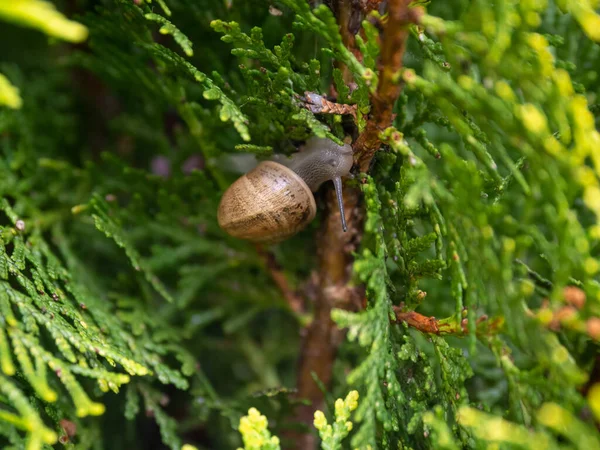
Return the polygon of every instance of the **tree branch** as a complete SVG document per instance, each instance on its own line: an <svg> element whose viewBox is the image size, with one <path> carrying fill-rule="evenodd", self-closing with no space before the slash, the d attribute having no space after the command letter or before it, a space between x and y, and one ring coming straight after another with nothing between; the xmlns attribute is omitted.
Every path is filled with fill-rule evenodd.
<svg viewBox="0 0 600 450"><path fill-rule="evenodd" d="M345 185L343 199L348 230L345 234L340 227L339 211L333 189L326 192L327 205L322 228L318 238L319 260L319 292L314 311L314 318L307 330L302 344L297 383L299 398L310 400L311 404L298 406L296 419L307 424L312 423L314 410L323 406L324 394L314 380L314 375L327 387L330 383L337 349L344 338L345 332L337 328L331 318L332 307L356 311L361 307L364 294L364 286L350 287L353 260L352 255L362 236L363 214L359 189ZM420 10L407 8L410 0L390 0L389 5L389 19L381 41L381 59L379 69L379 86L371 98L372 108L365 130L353 145L356 157L362 171L366 171L373 156L380 146L379 133L392 125L394 104L400 93L401 87L398 83L398 75L402 67L402 60L408 36L408 24L417 20ZM360 13L361 2L356 1L338 0L336 11L344 43L354 54L360 57L349 23ZM312 433L292 436L296 449L315 449L316 439ZM341 67L344 80L351 83L351 75L347 68ZM372 0L373 5L380 3Z"/></svg>
<svg viewBox="0 0 600 450"><path fill-rule="evenodd" d="M384 30L381 45L381 55L379 65L379 73L377 90L371 97L372 108L365 128L354 144L354 149L361 172L367 172L372 158L381 145L380 133L392 125L394 117L393 108L402 88L399 77L402 67L402 61L409 32L408 26L412 23L417 23L423 13L422 9L417 7L413 8L407 7L412 0L390 0L388 6L388 20Z"/></svg>
<svg viewBox="0 0 600 450"><path fill-rule="evenodd" d="M362 218L358 202L358 191L347 189L344 195L344 203L347 216L348 231L344 233L341 228L338 208L335 194L332 190L327 193L327 210L326 217L319 235L319 275L318 296L314 309L314 317L304 336L299 364L297 384L299 398L311 400L311 404L298 406L296 419L304 423L312 423L314 410L322 405L324 394L313 378L315 375L326 387L330 384L336 352L345 335L345 331L337 328L331 318L331 308L339 308L357 310L364 293L362 287L352 287L348 286L352 270L352 252L356 247L361 231ZM295 437L297 449L310 449L315 447L315 436L310 433Z"/></svg>

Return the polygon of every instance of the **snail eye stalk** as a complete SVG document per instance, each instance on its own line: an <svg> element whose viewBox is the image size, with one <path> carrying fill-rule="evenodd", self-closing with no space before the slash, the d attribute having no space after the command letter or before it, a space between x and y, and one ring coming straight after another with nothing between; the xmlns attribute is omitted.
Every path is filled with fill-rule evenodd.
<svg viewBox="0 0 600 450"><path fill-rule="evenodd" d="M342 182L340 177L334 177L333 180L337 199L341 217L341 222L343 231L345 232L347 231L347 227L343 202L342 187Z"/></svg>

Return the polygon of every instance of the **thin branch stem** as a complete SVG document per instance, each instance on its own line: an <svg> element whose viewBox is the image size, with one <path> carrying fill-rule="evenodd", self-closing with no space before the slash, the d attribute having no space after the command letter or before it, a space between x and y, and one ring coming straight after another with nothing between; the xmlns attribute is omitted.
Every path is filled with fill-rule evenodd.
<svg viewBox="0 0 600 450"><path fill-rule="evenodd" d="M372 109L365 128L354 144L354 149L361 172L367 172L372 158L381 145L380 133L392 125L394 117L393 108L402 88L399 77L402 67L402 62L409 33L409 24L418 22L423 10L417 7L413 8L407 7L412 0L390 0L388 6L388 20L381 41L381 55L379 65L379 81L376 91L371 96Z"/></svg>
<svg viewBox="0 0 600 450"><path fill-rule="evenodd" d="M468 319L465 318L459 319L452 317L445 319L438 319L420 314L414 311L402 311L401 307L395 306L393 307L396 318L396 322L402 322L415 329L425 334L446 335L465 336L469 334ZM503 317L489 318L486 316L481 316L476 323L476 334L480 337L484 337L494 335L501 331L504 321Z"/></svg>
<svg viewBox="0 0 600 450"><path fill-rule="evenodd" d="M302 314L304 311L304 302L301 296L299 295L290 287L289 282L285 274L275 259L274 255L266 250L260 245L256 245L257 252L262 259L274 282L281 292L292 311L297 314Z"/></svg>

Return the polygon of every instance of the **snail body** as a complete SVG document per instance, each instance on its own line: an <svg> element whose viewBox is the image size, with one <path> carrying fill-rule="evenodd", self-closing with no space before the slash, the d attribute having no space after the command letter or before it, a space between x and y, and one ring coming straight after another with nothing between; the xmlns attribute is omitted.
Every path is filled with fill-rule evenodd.
<svg viewBox="0 0 600 450"><path fill-rule="evenodd" d="M341 213L342 227L346 232L346 226L342 200L342 186L341 177L349 174L353 161L351 146L347 144L340 146L328 139L313 137L307 141L304 151L295 154L289 159L280 158L275 161L263 161L255 168L239 178L227 189L222 198L218 210L218 221L221 228L232 236L258 243L274 243L282 241L292 236L307 226L316 216L316 205L312 192L316 191L324 181L333 180Z"/></svg>

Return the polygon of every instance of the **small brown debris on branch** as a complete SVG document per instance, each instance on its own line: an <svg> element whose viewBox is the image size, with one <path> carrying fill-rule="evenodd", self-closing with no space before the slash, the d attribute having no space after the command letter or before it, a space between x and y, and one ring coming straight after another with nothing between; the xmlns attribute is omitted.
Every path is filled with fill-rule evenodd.
<svg viewBox="0 0 600 450"><path fill-rule="evenodd" d="M394 306L393 308L396 318L396 322L404 322L410 327L426 334L463 336L469 334L468 319L465 318L459 321L454 318L446 319L441 320L418 313L414 311L403 311L401 306ZM490 319L485 314L477 318L475 331L478 336L489 336L498 333L502 327L504 321L501 317Z"/></svg>
<svg viewBox="0 0 600 450"><path fill-rule="evenodd" d="M411 327L428 334L434 334L439 335L440 333L439 321L434 317L428 317L414 311L405 312L401 312L400 308L394 306L394 311L396 315L396 322L405 322Z"/></svg>
<svg viewBox="0 0 600 450"><path fill-rule="evenodd" d="M303 100L303 106L314 114L335 114L344 115L348 114L353 116L354 120L356 120L357 105L352 105L337 103L328 100L323 96L312 92L306 91L303 97L299 97L302 102Z"/></svg>

